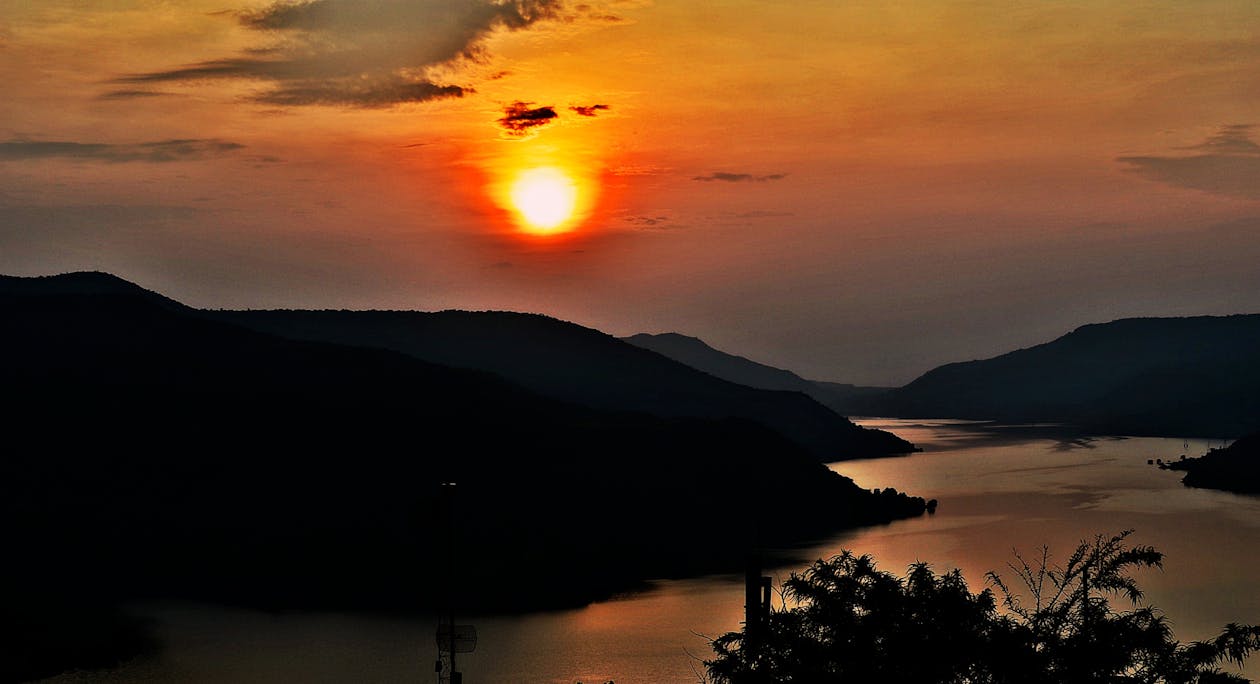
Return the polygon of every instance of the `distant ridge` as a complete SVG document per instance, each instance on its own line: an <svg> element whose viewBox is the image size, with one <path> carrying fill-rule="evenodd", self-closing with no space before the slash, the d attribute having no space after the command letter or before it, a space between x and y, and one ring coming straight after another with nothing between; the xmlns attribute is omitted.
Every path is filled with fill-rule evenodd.
<svg viewBox="0 0 1260 684"><path fill-rule="evenodd" d="M790 371L777 368L715 349L700 339L676 333L647 334L641 333L621 339L637 346L651 350L717 377L754 388L801 392L844 416L855 398L875 395L886 392L888 388L865 387L839 383L807 380Z"/></svg>
<svg viewBox="0 0 1260 684"><path fill-rule="evenodd" d="M813 389L813 384L792 372L756 362L746 358L717 350L697 338L676 333L647 334L640 333L622 339L630 344L654 351L714 376L751 387L808 393Z"/></svg>
<svg viewBox="0 0 1260 684"><path fill-rule="evenodd" d="M850 409L860 412L905 417L949 417L1022 421L1056 421L1073 423L1095 432L1181 436L1233 437L1260 429L1260 314L1243 314L1219 317L1136 318L1083 326L1055 340L988 359L948 364L929 371L906 386L879 396L851 402Z"/></svg>
<svg viewBox="0 0 1260 684"><path fill-rule="evenodd" d="M183 304L146 289L112 274L95 271L83 271L55 275L24 277L0 275L0 293L15 295L42 296L60 295L109 296L133 296L174 308L185 310L192 310Z"/></svg>
<svg viewBox="0 0 1260 684"><path fill-rule="evenodd" d="M607 410L634 411L663 417L738 418L759 422L797 442L823 461L902 454L916 450L913 445L887 432L860 428L812 398L795 391L774 391L741 385L623 341L599 331L541 315L510 312L445 311L433 313L402 311L237 311L212 313L216 318L290 338L385 348L444 365L492 372L546 396Z"/></svg>

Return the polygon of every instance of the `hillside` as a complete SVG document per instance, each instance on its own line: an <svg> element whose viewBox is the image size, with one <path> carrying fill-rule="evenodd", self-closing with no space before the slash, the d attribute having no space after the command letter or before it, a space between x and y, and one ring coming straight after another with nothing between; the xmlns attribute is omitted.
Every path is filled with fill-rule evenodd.
<svg viewBox="0 0 1260 684"><path fill-rule="evenodd" d="M428 362L492 372L543 396L606 410L640 412L666 418L736 418L758 422L800 444L822 462L913 452L914 446L887 432L860 428L811 398L797 392L759 389L731 382L594 330L541 315L506 312L447 311L432 313L402 311L239 311L212 313L216 318L287 338L376 347L401 352Z"/></svg>
<svg viewBox="0 0 1260 684"><path fill-rule="evenodd" d="M1238 439L1226 448L1209 450L1204 456L1167 462L1162 467L1187 472L1182 481L1186 486L1209 488L1245 494L1260 494L1260 433L1254 433Z"/></svg>
<svg viewBox="0 0 1260 684"><path fill-rule="evenodd" d="M642 333L620 339L629 343L650 350L724 380L751 387L763 389L801 392L843 416L855 399L884 394L889 388L865 387L839 383L807 380L790 371L777 368L715 349L700 339L675 333L650 334Z"/></svg>
<svg viewBox="0 0 1260 684"><path fill-rule="evenodd" d="M790 441L750 421L672 418L598 410L549 399L489 373L444 367L385 350L286 339L214 320L149 293L121 288L106 276L88 276L88 289L51 278L43 290L26 279L0 279L2 406L8 424L0 481L9 586L102 596L199 598L249 605L322 607L429 608L449 591L434 574L444 547L436 513L440 482L458 482L461 577L472 588L465 608L498 611L577 604L636 586L644 579L737 569L750 542L783 547L848 526L880 522L923 512L923 501L894 493L874 494L827 470ZM791 509L793 523L759 527L743 522Z"/></svg>
<svg viewBox="0 0 1260 684"><path fill-rule="evenodd" d="M743 357L719 351L697 338L675 333L651 334L642 333L620 339L636 346L654 351L677 361L725 380L756 388L810 393L814 384L792 372L759 363Z"/></svg>
<svg viewBox="0 0 1260 684"><path fill-rule="evenodd" d="M1260 314L1219 317L1125 319L1104 324L1086 325L1054 341L989 359L942 365L910 383L882 396L856 401L850 408L859 413L913 417L949 417L1022 421L1063 421L1101 432L1187 436L1230 436L1260 430Z"/></svg>

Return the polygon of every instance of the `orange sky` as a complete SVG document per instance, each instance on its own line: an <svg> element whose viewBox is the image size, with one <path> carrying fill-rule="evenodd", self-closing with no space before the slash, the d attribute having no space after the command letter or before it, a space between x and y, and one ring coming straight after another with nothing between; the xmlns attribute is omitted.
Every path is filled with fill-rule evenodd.
<svg viewBox="0 0 1260 684"><path fill-rule="evenodd" d="M1048 339L1081 324L1128 316L1260 311L1260 102L1260 4L1247 1L1019 2L645 2L322 0L290 4L242 0L46 0L0 3L0 273L30 275L85 269L107 270L194 305L212 307L492 308L543 312L614 333L677 331L814 378L873 384L903 383L938 363L985 356ZM564 169L575 178L585 219L547 238L523 233L504 195L518 172L538 165Z"/></svg>

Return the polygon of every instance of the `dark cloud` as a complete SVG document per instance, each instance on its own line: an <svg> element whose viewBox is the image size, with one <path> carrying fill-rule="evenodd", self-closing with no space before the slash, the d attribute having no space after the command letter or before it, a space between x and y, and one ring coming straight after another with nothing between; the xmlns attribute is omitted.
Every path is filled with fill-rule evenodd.
<svg viewBox="0 0 1260 684"><path fill-rule="evenodd" d="M188 81L195 80L230 78L261 78L279 80L299 76L300 70L291 62L258 58L235 58L206 61L170 70L129 75L115 79L114 83L135 84Z"/></svg>
<svg viewBox="0 0 1260 684"><path fill-rule="evenodd" d="M278 2L260 10L232 13L239 22L273 42L232 56L167 69L128 75L114 80L123 85L237 79L258 80L270 85L252 98L259 102L286 106L315 105L374 108L463 96L472 90L466 87L435 82L429 70L483 54L485 39L496 30L516 31L560 15L560 0L479 0L454 3L442 0L309 0L297 2Z"/></svg>
<svg viewBox="0 0 1260 684"><path fill-rule="evenodd" d="M290 106L297 105L341 105L365 108L381 108L407 102L421 102L440 99L462 97L473 90L451 85L441 86L425 81L409 81L402 79L384 79L378 82L358 81L335 82L317 81L288 85L274 89L257 97L257 101L269 104Z"/></svg>
<svg viewBox="0 0 1260 684"><path fill-rule="evenodd" d="M1252 199L1260 199L1260 147L1249 137L1253 126L1248 124L1226 125L1202 143L1182 149L1198 151L1204 154L1177 156L1121 156L1116 160L1127 165L1131 171L1156 182L1224 195Z"/></svg>
<svg viewBox="0 0 1260 684"><path fill-rule="evenodd" d="M170 94L159 91L143 90L115 90L100 95L98 99L107 100L119 100L138 99L163 96Z"/></svg>
<svg viewBox="0 0 1260 684"><path fill-rule="evenodd" d="M613 23L618 23L624 21L620 16L609 14L600 14L597 9L588 4L579 4L573 7L575 12L564 17L565 22L571 22L583 19L596 22Z"/></svg>
<svg viewBox="0 0 1260 684"><path fill-rule="evenodd" d="M654 229L659 230L667 228L671 221L670 217L662 215L656 216L633 216L625 217L623 220L641 229L651 230Z"/></svg>
<svg viewBox="0 0 1260 684"><path fill-rule="evenodd" d="M421 27L425 23L439 22L477 32L501 26L508 29L524 28L537 21L559 16L561 3L555 0L528 0L453 2L436 0L299 0L276 3L264 9L238 12L236 16L243 25L258 29L345 32L372 32L397 30L401 22L409 28Z"/></svg>
<svg viewBox="0 0 1260 684"><path fill-rule="evenodd" d="M549 124L559 116L553 106L531 107L533 103L517 101L505 108L503 117L496 121L511 135L518 136L524 135L532 129Z"/></svg>
<svg viewBox="0 0 1260 684"><path fill-rule="evenodd" d="M1255 126L1251 124L1234 124L1221 127L1219 131L1200 144L1181 149L1185 149L1220 154L1240 154L1249 155L1260 154L1260 145L1250 139L1251 132Z"/></svg>
<svg viewBox="0 0 1260 684"><path fill-rule="evenodd" d="M610 106L605 104L593 104L595 105L583 106L573 106L569 107L570 110L584 117L593 117L597 115L597 111L603 111L610 110Z"/></svg>
<svg viewBox="0 0 1260 684"><path fill-rule="evenodd" d="M54 141L14 141L0 142L0 161L18 161L48 158L61 158L100 161L112 163L135 162L157 163L198 160L223 156L244 148L240 143L213 139L178 139L173 140L128 144L115 144Z"/></svg>
<svg viewBox="0 0 1260 684"><path fill-rule="evenodd" d="M787 173L778 173L766 175L756 175L744 173L715 172L706 176L695 176L691 180L709 182L715 181L730 182L762 182L778 180L785 178Z"/></svg>

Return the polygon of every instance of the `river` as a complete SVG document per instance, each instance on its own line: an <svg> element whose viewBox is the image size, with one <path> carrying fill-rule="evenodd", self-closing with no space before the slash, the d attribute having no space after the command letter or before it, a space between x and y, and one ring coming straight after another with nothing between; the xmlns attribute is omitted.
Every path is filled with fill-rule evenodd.
<svg viewBox="0 0 1260 684"><path fill-rule="evenodd" d="M838 462L830 467L869 488L891 486L941 502L936 515L842 533L800 553L799 562L770 571L778 580L814 558L830 556L845 548L875 556L881 568L901 573L910 562L927 561L938 571L960 567L973 590L982 588L986 571L1003 571L1017 549L1030 556L1046 545L1061 559L1082 539L1134 528L1133 543L1153 546L1166 554L1164 570L1143 570L1137 576L1148 602L1166 611L1176 636L1183 641L1212 637L1228 622L1260 623L1260 498L1182 487L1179 473L1156 469L1146 460L1202 454L1209 442L1159 438L1054 439L1044 431L1000 430L969 422L869 419L862 424L889 429L923 447L925 452L901 458ZM645 684L699 682L708 648L706 638L737 629L742 618L742 577L722 576L658 582L649 592L580 609L473 621L480 637L475 652L460 656L459 667L468 683ZM325 613L267 613L202 605L164 603L135 607L152 620L165 647L159 655L133 662L115 672L53 678L50 682L436 682L434 621ZM1260 681L1259 656L1243 672ZM696 544L704 544L703 524L696 524ZM781 524L791 524L791 511L784 510Z"/></svg>

